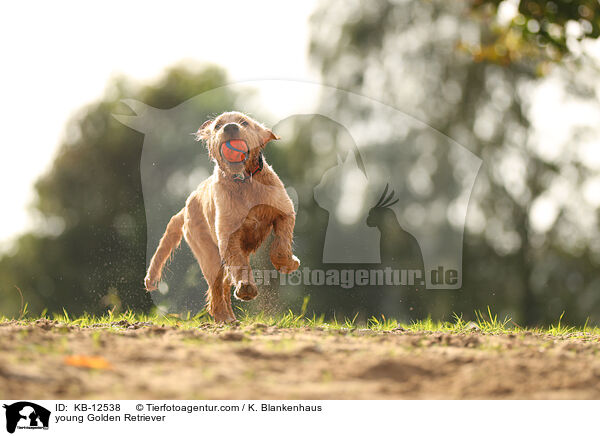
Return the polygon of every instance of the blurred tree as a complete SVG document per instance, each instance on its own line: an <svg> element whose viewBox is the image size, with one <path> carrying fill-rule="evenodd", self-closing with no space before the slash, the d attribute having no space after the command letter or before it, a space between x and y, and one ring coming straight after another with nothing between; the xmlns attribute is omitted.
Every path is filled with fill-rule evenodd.
<svg viewBox="0 0 600 436"><path fill-rule="evenodd" d="M600 260L597 207L581 196L581 187L589 184L596 171L581 152L580 144L596 140L594 131L583 128L566 136L564 152L549 156L531 124L531 87L548 69L549 60L557 64L556 78L580 96L594 96L593 77L579 64L567 60L577 57L578 41L597 37L597 2L572 2L502 1L456 2L420 1L356 2L323 2L313 17L311 55L327 84L379 99L447 134L485 160L470 205L464 251L463 291L418 292L414 289L367 287L350 291L335 286L281 287L283 306L298 309L300 292L312 294L310 310L332 316L379 315L420 318L429 313L440 319L454 312L470 313L487 305L526 324L555 321L564 309L568 322L600 321L600 281L595 274ZM185 197L212 168L204 152L189 134L209 115L245 106L248 99L221 86L227 81L223 71L213 66L196 70L175 66L155 83L141 87L122 77L111 81L102 100L83 109L67 126L65 139L51 169L37 184L38 199L34 207L41 223L37 231L19 238L13 251L0 258L0 304L4 313L17 314L20 306L19 289L34 313L42 309L99 312L111 307L149 310L153 301L141 290L148 248L152 252L170 216L182 207ZM265 155L287 185L298 189L299 207L295 243L304 267L345 269L348 264L324 264L322 260L329 214L316 200L313 188L357 146L348 129L325 117L304 115L283 120L274 128L284 139L268 146ZM172 310L199 310L203 303L200 271L184 243L167 271L167 285L157 296ZM447 185L461 185L460 161L447 165L450 156L439 150L418 167L431 178L434 194L445 200ZM361 206L383 238L382 258L393 258L398 241L413 240L412 235L398 233L399 224L385 208L376 208L376 201ZM377 123L368 108L347 104L343 97L324 94L322 104L348 123ZM143 135L120 124L112 115L129 110L119 102L124 98L139 100L146 113L130 121L155 127L146 136L146 164L142 155ZM398 143L382 142L364 152L365 160L385 166L393 162ZM281 310L267 289L257 302L244 307ZM410 132L403 143L424 146L432 139L424 132ZM153 202L146 217L139 166L146 174L144 193ZM264 250L255 257L259 263L269 259ZM418 198L407 186L403 196ZM210 95L191 99L211 89ZM399 169L410 175L410 165ZM249 111L261 119L255 107Z"/></svg>
<svg viewBox="0 0 600 436"><path fill-rule="evenodd" d="M400 109L453 138L485 160L470 201L463 261L463 291L431 291L422 302L425 311L444 318L454 312L472 313L473 309L490 305L493 311L509 314L518 322L529 324L555 321L564 310L569 321L583 323L588 315L598 322L600 311L596 271L600 258L598 254L597 207L581 198L581 187L596 174L576 149L598 133L590 130L571 131L565 126L568 138L563 145L573 152L551 156L538 141L530 119L531 90L539 74L538 59L530 54L530 34L514 39L509 34L502 43L488 20L473 19L473 4L468 2L422 1L403 1L371 2L358 0L353 2L323 2L312 17L312 38L310 51L314 64L319 67L325 84L366 95ZM530 22L544 12L548 18L539 22L553 36L552 23L566 25L571 18L587 18L592 29L586 35L597 37L598 2L524 2L519 6L529 33L538 33ZM322 105L335 105L337 112L350 123L375 122L367 111L324 96ZM577 78L572 70L561 75L560 69L556 77L584 97L594 96L593 74ZM442 190L448 178L437 169L434 192ZM460 183L460 166L458 162L452 176ZM474 3L492 3L496 14L500 1ZM541 48L549 43L534 38ZM565 60L558 68L572 68ZM541 11L531 5L544 3ZM437 154L438 163L447 157ZM579 20L580 25L588 30L588 25Z"/></svg>
<svg viewBox="0 0 600 436"><path fill-rule="evenodd" d="M474 50L477 57L506 62L521 58L525 52L529 55L536 54L545 60L559 61L566 55L579 56L578 44L585 39L597 39L600 35L600 2L593 0L574 1L566 0L471 0L471 12L478 18L492 26L492 35L485 45Z"/></svg>
<svg viewBox="0 0 600 436"><path fill-rule="evenodd" d="M109 83L103 99L80 110L66 127L64 140L51 168L36 184L37 199L33 208L40 218L39 230L19 238L13 251L0 259L0 305L3 313L14 315L19 311L20 303L17 287L21 290L31 312L38 313L45 308L52 312L59 312L64 308L71 313L102 312L107 308L147 310L153 306L151 298L143 291L142 281L145 273L146 221L140 176L140 163L143 135L124 126L113 118L112 114L127 111L120 99L135 98L157 108L167 109L203 92L223 85L226 80L225 72L217 67L190 68L173 67L156 83L140 86L123 77L117 78ZM210 113L222 110L231 104L232 96L223 96L222 100L198 113L198 124ZM177 147L178 141L173 141L169 147L163 147L160 153L167 154ZM198 154L198 147L187 152Z"/></svg>

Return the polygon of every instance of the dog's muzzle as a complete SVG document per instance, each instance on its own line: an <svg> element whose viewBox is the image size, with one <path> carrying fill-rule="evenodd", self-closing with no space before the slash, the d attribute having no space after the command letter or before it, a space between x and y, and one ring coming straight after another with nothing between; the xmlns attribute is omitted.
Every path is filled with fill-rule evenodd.
<svg viewBox="0 0 600 436"><path fill-rule="evenodd" d="M246 161L249 155L249 149L245 141L241 140L230 140L221 144L220 151L222 157L227 161L231 163L242 163Z"/></svg>

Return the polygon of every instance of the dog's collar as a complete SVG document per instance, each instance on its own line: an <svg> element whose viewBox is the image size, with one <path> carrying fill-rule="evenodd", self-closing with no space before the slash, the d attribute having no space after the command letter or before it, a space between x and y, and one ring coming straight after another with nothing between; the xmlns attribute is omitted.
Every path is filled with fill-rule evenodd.
<svg viewBox="0 0 600 436"><path fill-rule="evenodd" d="M256 173L260 172L263 168L264 163L263 162L263 156L262 152L260 152L258 158L258 162L256 167L250 172L244 171L245 175L235 174L233 176L233 180L237 182L243 182L247 180L252 178Z"/></svg>

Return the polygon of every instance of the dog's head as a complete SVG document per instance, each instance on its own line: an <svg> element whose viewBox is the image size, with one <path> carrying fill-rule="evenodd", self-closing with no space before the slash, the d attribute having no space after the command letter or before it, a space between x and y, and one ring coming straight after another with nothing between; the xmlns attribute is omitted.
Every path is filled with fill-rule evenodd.
<svg viewBox="0 0 600 436"><path fill-rule="evenodd" d="M269 141L279 139L277 135L257 121L240 112L226 112L213 119L206 121L196 133L196 140L205 140L210 156L222 170L233 177L237 176L244 180L257 167L260 157L260 153Z"/></svg>

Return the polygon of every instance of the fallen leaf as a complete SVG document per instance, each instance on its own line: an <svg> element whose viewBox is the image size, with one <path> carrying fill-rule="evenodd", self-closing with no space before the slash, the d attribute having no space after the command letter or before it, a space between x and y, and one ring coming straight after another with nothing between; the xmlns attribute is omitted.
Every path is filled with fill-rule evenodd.
<svg viewBox="0 0 600 436"><path fill-rule="evenodd" d="M64 362L66 365L84 368L97 369L105 370L109 370L113 369L112 365L107 360L100 356L71 355L65 357Z"/></svg>

